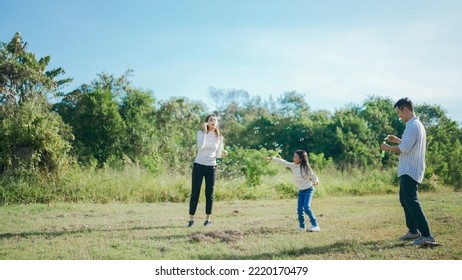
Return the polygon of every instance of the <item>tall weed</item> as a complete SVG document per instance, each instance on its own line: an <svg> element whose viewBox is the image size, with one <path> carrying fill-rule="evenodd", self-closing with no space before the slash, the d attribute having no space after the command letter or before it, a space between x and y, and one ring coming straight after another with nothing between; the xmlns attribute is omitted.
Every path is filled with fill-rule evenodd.
<svg viewBox="0 0 462 280"><path fill-rule="evenodd" d="M6 176L0 176L0 205L11 204L61 202L89 202L94 203L127 202L187 202L190 196L191 184L191 175L182 173L163 173L157 176L148 170L137 165L130 165L121 169L107 168L100 169L89 167L85 169L77 167L69 171L59 178L51 179L34 176L26 178L14 178ZM330 196L352 195L357 196L396 193L399 185L395 169L379 170L368 170L352 169L348 171L340 171L332 167L316 171L321 183L315 187L315 197ZM298 191L293 181L293 176L289 170L279 168L271 170L271 174L261 174L258 184L249 184L249 180L244 172L228 178L222 174L217 177L215 188L215 197L216 201L271 199L291 199L295 197ZM440 182L436 180L429 180L424 183L434 185ZM445 186L439 185L428 190L437 191ZM203 194L199 199L203 200Z"/></svg>

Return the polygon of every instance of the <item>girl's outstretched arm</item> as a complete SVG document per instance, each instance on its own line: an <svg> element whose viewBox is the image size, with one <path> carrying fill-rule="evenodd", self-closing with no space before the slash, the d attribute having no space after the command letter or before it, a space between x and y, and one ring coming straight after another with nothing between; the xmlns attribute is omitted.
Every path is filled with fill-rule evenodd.
<svg viewBox="0 0 462 280"><path fill-rule="evenodd" d="M276 157L267 157L264 159L273 161L275 162L286 167L291 168L294 166L294 163L290 162L287 162L286 160Z"/></svg>

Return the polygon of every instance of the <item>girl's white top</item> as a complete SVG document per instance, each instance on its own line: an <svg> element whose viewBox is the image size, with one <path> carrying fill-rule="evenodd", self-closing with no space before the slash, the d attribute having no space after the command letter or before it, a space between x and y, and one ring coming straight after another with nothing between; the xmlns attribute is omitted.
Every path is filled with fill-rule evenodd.
<svg viewBox="0 0 462 280"><path fill-rule="evenodd" d="M319 183L319 180L315 173L309 170L307 174L306 173L302 176L300 164L296 164L292 162L287 162L286 160L276 157L272 157L272 161L273 161L286 167L290 168L293 174L295 183L299 190L304 190L310 188L315 184Z"/></svg>
<svg viewBox="0 0 462 280"><path fill-rule="evenodd" d="M221 158L222 156L223 144L224 146L223 140L223 136L217 136L215 132L209 132L205 133L200 130L197 133L197 143L198 151L194 162L203 165L209 166L213 166L217 165L216 158Z"/></svg>

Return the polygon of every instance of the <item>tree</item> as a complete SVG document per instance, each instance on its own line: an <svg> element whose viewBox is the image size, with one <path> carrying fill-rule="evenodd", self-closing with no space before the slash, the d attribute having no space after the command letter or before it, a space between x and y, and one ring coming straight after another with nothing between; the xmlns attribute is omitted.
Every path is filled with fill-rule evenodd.
<svg viewBox="0 0 462 280"><path fill-rule="evenodd" d="M61 102L54 105L54 110L62 116L65 122L71 126L75 136L74 149L74 153L78 156L80 163L89 164L95 159L100 167L110 158L122 159L124 152L124 144L127 139L126 125L119 111L119 103L132 89L128 76L133 72L128 69L123 76L119 77L105 73L98 74L96 79L89 84L83 84L77 89L63 96Z"/></svg>
<svg viewBox="0 0 462 280"><path fill-rule="evenodd" d="M284 93L284 95L278 99L280 105L279 112L283 118L288 117L294 118L296 119L307 118L309 114L310 109L307 103L306 103L304 95L299 93L295 91L291 91Z"/></svg>
<svg viewBox="0 0 462 280"><path fill-rule="evenodd" d="M151 91L133 90L129 90L123 98L119 108L120 113L125 124L126 130L126 138L123 143L123 151L132 161L139 162L154 174L160 173L164 168L164 158L160 152L160 134L157 125L155 99Z"/></svg>
<svg viewBox="0 0 462 280"><path fill-rule="evenodd" d="M379 146L383 142L387 135L401 135L404 130L404 124L399 119L394 109L394 102L390 99L376 96L372 96L365 100L363 106L360 108L359 115L366 123L369 130L370 130L372 142L370 144L374 151L374 157L379 158L379 154L381 151ZM392 165L397 158L397 155L390 153L386 153L386 155L382 161L384 165Z"/></svg>
<svg viewBox="0 0 462 280"><path fill-rule="evenodd" d="M49 55L37 60L34 53L26 52L27 43L23 42L21 34L17 32L9 44L2 43L0 50L0 104L6 104L6 103L18 105L27 100L36 98L40 96L46 96L51 93L56 93L64 85L72 81L72 79L68 79L56 80L57 77L65 73L62 68L58 68L47 71L46 70L51 59Z"/></svg>
<svg viewBox="0 0 462 280"><path fill-rule="evenodd" d="M427 150L426 161L427 165L425 178L430 179L438 178L444 183L452 185L458 190L462 189L462 130L455 121L450 120L446 115L446 113L440 106L423 104L415 108L416 114L421 120L426 128L427 136Z"/></svg>
<svg viewBox="0 0 462 280"><path fill-rule="evenodd" d="M126 137L125 125L118 111L118 105L113 98L113 96L110 92L102 90L95 90L97 91L83 94L80 98L77 104L74 117L71 123L74 133L80 159L84 161L93 158L97 160L100 165L104 163L112 156L120 159L123 154L123 141Z"/></svg>
<svg viewBox="0 0 462 280"><path fill-rule="evenodd" d="M382 142L385 137L390 134L398 134L404 130L404 126L402 122L398 118L393 106L394 104L391 99L382 97L372 96L365 100L363 105L359 113L360 117L366 121L367 127L371 130L372 136L376 138L378 142Z"/></svg>
<svg viewBox="0 0 462 280"><path fill-rule="evenodd" d="M336 141L333 145L336 149L333 157L338 165L342 168L357 167L365 168L369 166L376 166L378 162L379 158L378 146L375 144L376 140L367 125L367 122L361 118L359 113L360 109L358 106L353 105L348 108L336 111L333 118L333 122L330 127L331 131L335 131L335 137Z"/></svg>
<svg viewBox="0 0 462 280"><path fill-rule="evenodd" d="M124 153L129 156L132 160L136 160L146 155L154 154L156 141L155 137L156 129L156 115L155 100L151 92L146 92L139 90L131 90L122 98L122 102L120 106L120 114L125 123L127 139L125 139L123 146Z"/></svg>
<svg viewBox="0 0 462 280"><path fill-rule="evenodd" d="M160 107L156 112L157 138L159 141L159 153L164 156L165 164L174 171L183 171L190 166L197 151L196 142L197 131L205 118L205 105L199 102L192 101L186 98L176 98L174 97L166 101L160 103Z"/></svg>
<svg viewBox="0 0 462 280"><path fill-rule="evenodd" d="M310 121L311 125L309 127L310 134L308 140L311 144L310 152L318 154L325 154L329 157L337 156L336 155L328 151L332 151L333 142L335 135L334 131L328 129L332 126L333 121L331 113L324 110L320 110L310 114Z"/></svg>
<svg viewBox="0 0 462 280"><path fill-rule="evenodd" d="M47 96L51 94L57 94L61 86L67 83L72 79L57 80L58 75L64 74L64 70L60 68L46 71L50 60L49 55L37 60L34 54L27 51L27 43L23 42L20 32L16 34L9 44L2 43L0 51L0 163L1 169L13 170L20 166L26 166L25 171L48 174L57 172L66 166L69 161L68 153L71 147L69 141L72 137L68 128L59 116L51 111Z"/></svg>

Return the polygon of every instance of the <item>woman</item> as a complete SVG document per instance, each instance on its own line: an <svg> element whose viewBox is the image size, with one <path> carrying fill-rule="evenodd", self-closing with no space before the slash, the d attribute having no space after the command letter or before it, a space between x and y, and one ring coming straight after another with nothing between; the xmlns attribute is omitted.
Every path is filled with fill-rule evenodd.
<svg viewBox="0 0 462 280"><path fill-rule="evenodd" d="M192 187L189 210L190 218L188 225L188 227L192 227L194 224L194 216L196 211L203 179L205 177L206 219L203 226L210 226L211 224L210 217L212 213L212 209L214 197L214 189L217 165L216 159L228 154L224 149L223 137L220 133L217 116L213 115L208 115L205 120L205 122L197 133L197 143L198 151L194 163L192 173Z"/></svg>

